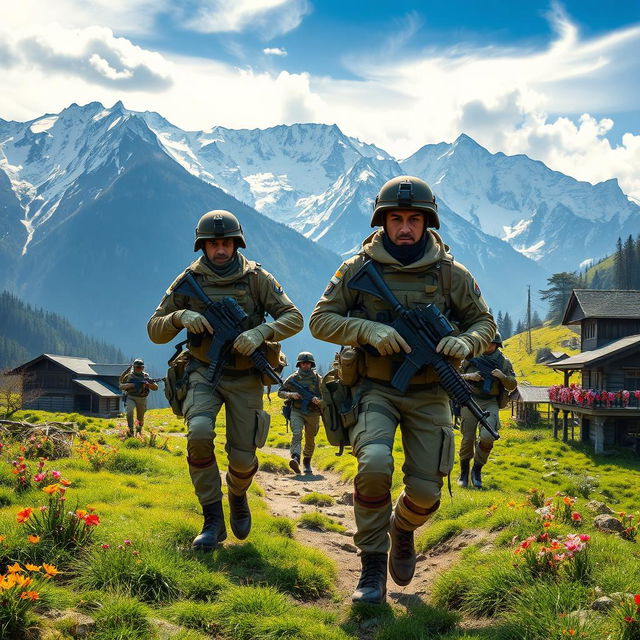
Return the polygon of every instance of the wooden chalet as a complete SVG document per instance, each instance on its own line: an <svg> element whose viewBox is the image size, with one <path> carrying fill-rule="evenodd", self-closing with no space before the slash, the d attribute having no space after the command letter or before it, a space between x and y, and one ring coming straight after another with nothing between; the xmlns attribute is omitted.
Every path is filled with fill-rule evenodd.
<svg viewBox="0 0 640 640"><path fill-rule="evenodd" d="M563 440L567 441L569 419L576 419L580 425L581 440L590 442L598 454L610 446L633 446L640 455L640 290L574 290L567 304L563 319L565 325L580 324L582 343L582 353L546 365L564 374L564 384L553 387L549 390L554 416L554 435L558 434L560 411L562 415ZM571 380L572 374L580 374L580 380Z"/></svg>
<svg viewBox="0 0 640 640"><path fill-rule="evenodd" d="M100 364L83 357L75 357L44 354L15 368L11 373L23 376L25 391L35 391L36 398L27 402L22 409L33 409L57 412L76 412L87 416L106 417L116 417L121 411L121 403L122 393L119 389L119 376L130 364Z"/></svg>

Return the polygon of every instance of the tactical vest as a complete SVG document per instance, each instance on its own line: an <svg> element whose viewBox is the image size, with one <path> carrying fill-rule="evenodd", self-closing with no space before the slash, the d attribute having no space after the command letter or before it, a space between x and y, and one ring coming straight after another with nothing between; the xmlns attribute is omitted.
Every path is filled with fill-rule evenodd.
<svg viewBox="0 0 640 640"><path fill-rule="evenodd" d="M212 301L217 302L228 296L234 298L242 309L247 313L248 317L241 329L243 331L256 327L264 322L265 311L260 302L258 279L260 275L260 264L251 261L252 268L237 280L220 285L218 280L200 273L192 273L207 295ZM208 361L207 354L210 348L212 339L208 334L188 334L188 347L193 356L204 362ZM252 368L253 364L249 357L234 353L231 353L225 366L224 370L244 370ZM205 305L198 300L190 299L185 307L201 313L205 310Z"/></svg>
<svg viewBox="0 0 640 640"><path fill-rule="evenodd" d="M316 397L320 398L320 377L314 372L310 375L302 376L297 372L288 379L294 379L302 386L309 391L311 391ZM293 408L298 409L302 408L302 400L291 400ZM309 412L319 412L320 408L311 404L309 406ZM290 391L296 391L292 387Z"/></svg>
<svg viewBox="0 0 640 640"><path fill-rule="evenodd" d="M143 381L148 378L148 375L143 374L138 374L132 371L129 373L124 375L122 382L126 383L129 382L134 382ZM126 391L127 395L134 397L147 397L151 391L143 385L141 385L140 391L136 388Z"/></svg>
<svg viewBox="0 0 640 640"><path fill-rule="evenodd" d="M405 307L411 309L433 303L448 317L451 309L451 290L453 258L447 257L421 271L402 271L387 265L377 264L385 281L399 301ZM359 292L355 309L349 315L387 324L394 321L397 316L389 304L369 294ZM400 353L393 356L375 356L364 350L364 375L368 378L388 383L404 360ZM411 379L410 386L430 384L438 381L438 377L432 367L427 367ZM455 318L449 318L453 325Z"/></svg>

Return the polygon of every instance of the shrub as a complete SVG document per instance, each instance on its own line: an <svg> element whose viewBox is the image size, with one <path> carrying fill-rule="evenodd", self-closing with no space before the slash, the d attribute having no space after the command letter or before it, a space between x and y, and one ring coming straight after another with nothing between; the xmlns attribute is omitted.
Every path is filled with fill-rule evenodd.
<svg viewBox="0 0 640 640"><path fill-rule="evenodd" d="M132 437L128 437L130 438L125 439L123 443L123 447L130 449L139 449L144 447L144 443L140 439Z"/></svg>
<svg viewBox="0 0 640 640"><path fill-rule="evenodd" d="M302 497L300 500L301 503L319 506L329 506L334 505L335 501L333 497L329 495L316 492L311 492Z"/></svg>
<svg viewBox="0 0 640 640"><path fill-rule="evenodd" d="M289 538L293 538L296 525L294 521L289 518L278 516L280 517L274 517L268 518L264 527L267 532L271 532L277 535Z"/></svg>
<svg viewBox="0 0 640 640"><path fill-rule="evenodd" d="M346 528L342 525L336 522L327 516L319 512L313 512L311 513L306 513L300 516L298 526L301 527L325 532L326 531L331 531L341 533L345 532Z"/></svg>
<svg viewBox="0 0 640 640"><path fill-rule="evenodd" d="M116 448L109 445L102 445L98 443L92 443L85 441L80 443L77 448L77 452L80 457L88 461L94 471L98 471L105 467L115 456L117 452Z"/></svg>
<svg viewBox="0 0 640 640"><path fill-rule="evenodd" d="M94 614L96 622L95 630L91 637L97 640L113 640L117 638L136 640L142 640L151 637L151 628L147 618L148 610L144 605L134 599L121 596L112 596L105 601L102 607L96 610Z"/></svg>
<svg viewBox="0 0 640 640"><path fill-rule="evenodd" d="M208 602L215 601L221 592L230 588L232 584L227 577L222 572L206 572L192 575L180 582L180 589L185 597L194 600Z"/></svg>
<svg viewBox="0 0 640 640"><path fill-rule="evenodd" d="M115 454L109 461L106 466L109 470L129 474L137 474L152 473L157 470L153 461L148 457L137 454L122 451Z"/></svg>

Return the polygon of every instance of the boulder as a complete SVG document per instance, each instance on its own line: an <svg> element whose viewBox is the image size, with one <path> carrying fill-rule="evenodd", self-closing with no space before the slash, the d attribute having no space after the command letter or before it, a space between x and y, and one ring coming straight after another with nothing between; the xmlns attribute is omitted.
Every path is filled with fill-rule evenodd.
<svg viewBox="0 0 640 640"><path fill-rule="evenodd" d="M609 507L603 502L595 500L591 500L586 504L586 508L597 514L614 514L613 510Z"/></svg>
<svg viewBox="0 0 640 640"><path fill-rule="evenodd" d="M605 532L610 532L617 533L622 532L624 528L622 524L618 519L611 515L607 514L602 514L594 517L594 526L598 529Z"/></svg>

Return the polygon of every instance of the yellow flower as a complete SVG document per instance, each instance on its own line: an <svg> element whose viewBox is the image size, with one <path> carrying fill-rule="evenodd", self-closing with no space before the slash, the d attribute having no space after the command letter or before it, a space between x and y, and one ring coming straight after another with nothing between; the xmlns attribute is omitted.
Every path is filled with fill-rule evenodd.
<svg viewBox="0 0 640 640"><path fill-rule="evenodd" d="M30 543L35 544L39 543L41 539L40 536L35 535L31 534L33 535L29 535L27 539Z"/></svg>
<svg viewBox="0 0 640 640"><path fill-rule="evenodd" d="M26 587L30 585L32 583L32 579L28 577L19 574L15 574L15 582L18 586L22 587Z"/></svg>
<svg viewBox="0 0 640 640"><path fill-rule="evenodd" d="M23 570L21 566L16 562L16 563L12 565L7 567L7 569L10 574L14 574Z"/></svg>
<svg viewBox="0 0 640 640"><path fill-rule="evenodd" d="M2 590L6 590L11 589L15 585L15 581L8 578L7 578L0 581L0 589Z"/></svg>
<svg viewBox="0 0 640 640"><path fill-rule="evenodd" d="M43 567L48 577L49 576L54 576L60 573L54 565L43 563L42 567Z"/></svg>
<svg viewBox="0 0 640 640"><path fill-rule="evenodd" d="M56 483L57 484L53 484L46 486L41 490L49 495L52 495L59 489L60 485Z"/></svg>
<svg viewBox="0 0 640 640"><path fill-rule="evenodd" d="M25 564L26 569L32 572L39 572L41 568L41 566L27 563L28 564Z"/></svg>
<svg viewBox="0 0 640 640"><path fill-rule="evenodd" d="M91 505L87 505L87 510L91 513L95 512L97 508Z"/></svg>

